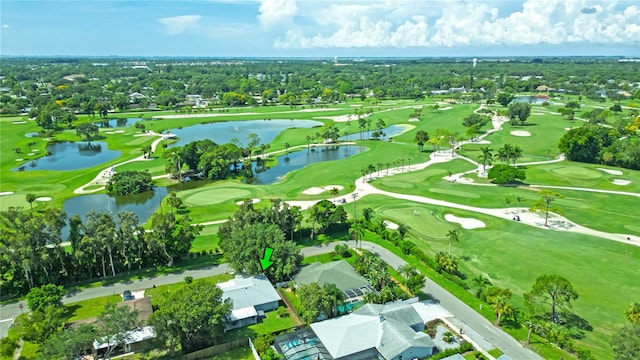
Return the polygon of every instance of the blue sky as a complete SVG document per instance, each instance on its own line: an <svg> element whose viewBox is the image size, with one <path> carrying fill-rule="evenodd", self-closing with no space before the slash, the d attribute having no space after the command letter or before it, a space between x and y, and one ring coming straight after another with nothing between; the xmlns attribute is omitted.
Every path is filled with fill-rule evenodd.
<svg viewBox="0 0 640 360"><path fill-rule="evenodd" d="M613 55L640 56L640 4L637 0L601 1L579 0L344 0L216 0L190 1L88 0L64 1L1 0L0 5L0 55L76 55L252 57L415 56L514 56Z"/></svg>

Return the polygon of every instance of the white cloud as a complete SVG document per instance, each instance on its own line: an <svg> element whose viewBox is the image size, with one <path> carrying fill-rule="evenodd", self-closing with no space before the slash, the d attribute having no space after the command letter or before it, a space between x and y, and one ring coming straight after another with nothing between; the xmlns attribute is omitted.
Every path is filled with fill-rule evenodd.
<svg viewBox="0 0 640 360"><path fill-rule="evenodd" d="M4 24L3 23L2 28L7 29L11 28L10 27L10 25L6 24Z"/></svg>
<svg viewBox="0 0 640 360"><path fill-rule="evenodd" d="M551 0L525 0L517 11L505 12L505 8L498 8L495 1L461 1L373 0L365 1L345 0L335 3L303 1L297 3L293 0L264 0L260 8L260 19L263 25L276 23L297 14L297 21L273 45L278 48L385 47L440 47L505 45L509 46L576 43L599 44L622 43L637 43L640 38L640 7L631 1Z"/></svg>
<svg viewBox="0 0 640 360"><path fill-rule="evenodd" d="M167 17L158 19L158 21L165 26L165 32L169 35L177 35L182 33L188 30L198 28L199 26L199 22L202 17L199 15L182 15L184 16Z"/></svg>
<svg viewBox="0 0 640 360"><path fill-rule="evenodd" d="M268 29L292 22L293 18L296 14L298 9L296 0L262 0L260 5L258 18L264 29Z"/></svg>

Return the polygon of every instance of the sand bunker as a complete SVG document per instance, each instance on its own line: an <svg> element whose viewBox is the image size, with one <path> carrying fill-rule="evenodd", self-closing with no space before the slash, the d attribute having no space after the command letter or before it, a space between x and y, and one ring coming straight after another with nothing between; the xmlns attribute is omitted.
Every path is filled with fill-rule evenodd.
<svg viewBox="0 0 640 360"><path fill-rule="evenodd" d="M300 112L311 112L328 111L332 111L341 110L338 108L325 108L319 109L315 108L312 108L308 109L301 109L297 111Z"/></svg>
<svg viewBox="0 0 640 360"><path fill-rule="evenodd" d="M539 115L544 115L544 113L532 113L532 115L541 116Z"/></svg>
<svg viewBox="0 0 640 360"><path fill-rule="evenodd" d="M303 191L302 193L308 195L315 195L320 194L326 191L330 191L332 188L336 188L339 190L343 190L344 187L339 185L326 185L328 186L320 187L312 187Z"/></svg>
<svg viewBox="0 0 640 360"><path fill-rule="evenodd" d="M451 222L458 223L465 229L471 229L482 228L486 227L485 223L479 220L471 218L461 218L451 214L445 214L444 218L446 219L444 220Z"/></svg>
<svg viewBox="0 0 640 360"><path fill-rule="evenodd" d="M262 200L258 198L254 198L250 200L253 202L251 203L255 204L260 202ZM236 202L237 205L242 205L244 202L244 200Z"/></svg>
<svg viewBox="0 0 640 360"><path fill-rule="evenodd" d="M389 229L394 230L398 229L398 224L391 222L387 220L384 221L385 226Z"/></svg>
<svg viewBox="0 0 640 360"><path fill-rule="evenodd" d="M314 117L314 119L326 119L331 120L335 122L339 122L356 121L360 118L365 118L369 116L371 114L363 114L359 115L351 114L346 114L348 115L332 116L318 117Z"/></svg>
<svg viewBox="0 0 640 360"><path fill-rule="evenodd" d="M514 130L516 131L511 131L511 135L522 137L527 137L531 136L531 133L527 131L519 130Z"/></svg>
<svg viewBox="0 0 640 360"><path fill-rule="evenodd" d="M627 185L631 183L631 181L622 179L614 179L610 182L615 185L619 185L623 186Z"/></svg>
<svg viewBox="0 0 640 360"><path fill-rule="evenodd" d="M126 131L122 130L118 130L114 131L110 131L104 133L106 134L116 134L123 133Z"/></svg>
<svg viewBox="0 0 640 360"><path fill-rule="evenodd" d="M439 108L436 110L441 110L445 111L447 110L451 110L452 108L451 106L447 106L449 107Z"/></svg>
<svg viewBox="0 0 640 360"><path fill-rule="evenodd" d="M11 195L15 192L9 191L5 192L0 192L0 196L9 195Z"/></svg>
<svg viewBox="0 0 640 360"><path fill-rule="evenodd" d="M411 118L407 120L410 122L419 122L420 120L416 118Z"/></svg>
<svg viewBox="0 0 640 360"><path fill-rule="evenodd" d="M11 123L13 124L26 124L26 121L15 121L13 122Z"/></svg>
<svg viewBox="0 0 640 360"><path fill-rule="evenodd" d="M618 170L607 169L603 168L598 168L596 169L607 173L612 175L616 175L618 176L623 175L623 172Z"/></svg>
<svg viewBox="0 0 640 360"><path fill-rule="evenodd" d="M34 200L38 201L43 202L51 201L52 199L51 197L45 196L43 197L39 197Z"/></svg>

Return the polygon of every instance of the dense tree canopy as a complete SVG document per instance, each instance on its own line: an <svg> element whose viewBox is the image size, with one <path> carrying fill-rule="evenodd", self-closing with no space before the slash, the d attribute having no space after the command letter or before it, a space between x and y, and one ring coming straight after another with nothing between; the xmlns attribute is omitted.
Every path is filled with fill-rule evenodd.
<svg viewBox="0 0 640 360"><path fill-rule="evenodd" d="M158 308L148 320L150 325L154 326L157 336L173 353L175 346L179 343L183 352L187 353L210 346L215 344L222 333L233 305L230 299L222 299L223 292L215 283L204 280L196 280L190 284L186 284L161 298Z"/></svg>
<svg viewBox="0 0 640 360"><path fill-rule="evenodd" d="M149 172L147 171L141 171L129 170L131 171L116 172L110 179L106 186L107 191L119 195L127 195L140 193L154 189L153 188L153 181Z"/></svg>
<svg viewBox="0 0 640 360"><path fill-rule="evenodd" d="M543 312L547 314L549 319L558 322L561 316L567 315L567 310L572 307L571 301L578 299L578 294L574 289L571 283L565 278L559 275L551 274L544 274L537 278L530 292L524 294L525 301L530 308L540 308Z"/></svg>

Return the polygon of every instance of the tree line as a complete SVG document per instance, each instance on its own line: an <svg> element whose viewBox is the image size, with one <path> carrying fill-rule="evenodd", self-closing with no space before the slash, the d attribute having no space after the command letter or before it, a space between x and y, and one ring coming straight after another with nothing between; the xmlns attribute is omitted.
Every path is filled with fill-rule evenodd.
<svg viewBox="0 0 640 360"><path fill-rule="evenodd" d="M46 284L63 284L95 278L106 279L120 274L153 266L171 266L190 251L191 243L202 228L192 224L188 216L177 216L172 213L157 213L152 216L150 230L145 232L136 214L131 212L89 212L83 221L77 214L69 218L62 209L48 209L42 213L31 213L22 211L18 208L11 208L7 211L0 212L0 272L2 276L3 294L24 294L31 288ZM63 242L62 232L68 225L68 249Z"/></svg>

